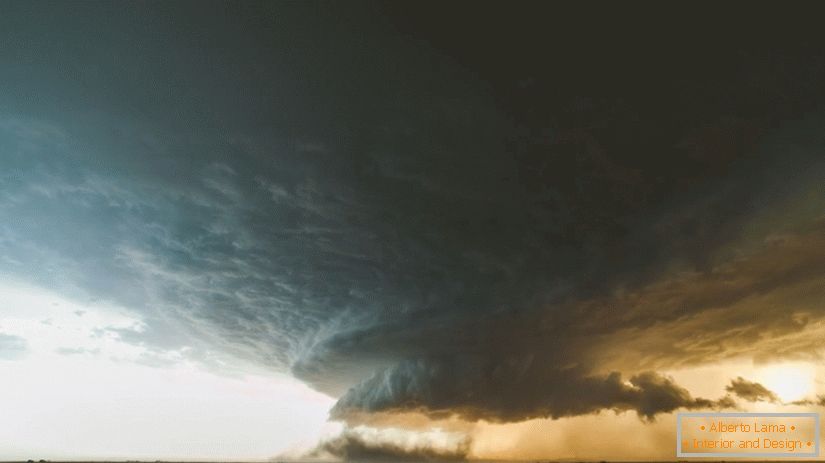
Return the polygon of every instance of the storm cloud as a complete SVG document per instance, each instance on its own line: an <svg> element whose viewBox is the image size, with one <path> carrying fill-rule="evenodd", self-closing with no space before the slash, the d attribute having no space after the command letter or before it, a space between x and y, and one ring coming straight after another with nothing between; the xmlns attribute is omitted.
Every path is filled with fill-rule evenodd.
<svg viewBox="0 0 825 463"><path fill-rule="evenodd" d="M548 41L535 41L511 72L491 70L485 58L463 54L459 39L412 40L396 12L377 13L361 4L349 12L294 4L207 4L198 14L181 2L165 12L126 5L99 22L97 10L70 15L63 4L29 31L10 26L42 13L43 5L17 6L0 20L5 44L22 44L17 53L3 54L0 182L0 272L57 290L72 298L115 302L139 315L142 325L103 331L157 352L178 350L207 365L233 364L289 373L339 400L332 413L343 420L355 412L420 410L432 415L503 421L590 414L602 410L633 411L646 420L672 410L732 406L729 399L698 398L656 370L734 358L819 358L825 333L825 177L823 121L820 117L822 58L804 50L733 54L738 70L720 69L713 91L702 71L727 53L665 57L661 68L643 64L654 50L638 49L627 67L608 60L615 50L592 44L552 66L535 57ZM345 436L327 449L345 456L395 455L397 449L376 449ZM626 68L626 88L576 79L583 67L594 75ZM737 378L731 391L747 400L770 397L749 389ZM504 44L503 56L520 43L517 37ZM228 16L232 27L213 27ZM89 46L88 57L71 51ZM652 83L648 72L665 73Z"/></svg>

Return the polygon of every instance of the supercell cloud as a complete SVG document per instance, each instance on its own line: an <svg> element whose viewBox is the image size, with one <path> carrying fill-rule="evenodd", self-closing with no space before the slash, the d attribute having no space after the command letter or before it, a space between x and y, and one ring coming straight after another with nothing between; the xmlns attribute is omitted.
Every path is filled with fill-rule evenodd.
<svg viewBox="0 0 825 463"><path fill-rule="evenodd" d="M0 271L75 297L114 302L140 315L143 325L108 330L122 339L161 352L178 350L217 369L221 358L292 375L339 400L331 415L347 420L361 412L422 411L434 417L458 415L470 420L507 421L588 414L602 410L633 411L646 420L672 410L732 406L731 398L697 397L658 370L734 358L812 358L825 336L825 179L823 121L814 110L822 62L768 50L756 59L747 53L730 55L751 74L718 68L719 90L710 90L702 73L719 55L664 57L660 67L642 59L651 50L639 49L621 65L581 63L580 56L612 57L612 51L589 44L575 56L552 44L557 60L547 64L535 43L506 70L492 69L483 58L462 54L462 41L434 33L430 41L412 41L394 12L315 11L297 4L231 5L227 29L216 27L225 14L209 2L202 12L190 15L183 4L171 4L163 15L124 4L102 22L97 11L46 15L27 30L5 24L41 14L46 5L17 6L0 21L4 46L19 44L19 53L3 53L0 128ZM738 377L728 389L745 400L775 400L771 392ZM578 72L617 72L623 84L601 86L571 78ZM361 456L374 451L366 443L328 443ZM796 81L760 67L765 61L795 70ZM17 340L0 336L1 356L22 348Z"/></svg>

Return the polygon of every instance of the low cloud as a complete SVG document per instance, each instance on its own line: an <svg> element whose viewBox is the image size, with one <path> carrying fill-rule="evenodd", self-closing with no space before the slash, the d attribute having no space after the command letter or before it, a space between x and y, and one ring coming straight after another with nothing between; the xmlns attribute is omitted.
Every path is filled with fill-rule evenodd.
<svg viewBox="0 0 825 463"><path fill-rule="evenodd" d="M467 460L473 440L467 437L460 439L457 443L443 447L430 443L414 443L407 445L400 443L383 441L367 437L355 431L347 429L338 436L320 443L317 448L307 456L312 457L318 457L331 456L350 461L446 461Z"/></svg>
<svg viewBox="0 0 825 463"><path fill-rule="evenodd" d="M726 386L726 390L745 400L752 402L765 401L775 403L779 401L779 397L772 391L768 389L760 383L748 381L740 376L732 380L730 384Z"/></svg>
<svg viewBox="0 0 825 463"><path fill-rule="evenodd" d="M791 403L792 405L807 406L814 406L825 407L825 395L818 395L814 398L810 399L804 399L792 402Z"/></svg>

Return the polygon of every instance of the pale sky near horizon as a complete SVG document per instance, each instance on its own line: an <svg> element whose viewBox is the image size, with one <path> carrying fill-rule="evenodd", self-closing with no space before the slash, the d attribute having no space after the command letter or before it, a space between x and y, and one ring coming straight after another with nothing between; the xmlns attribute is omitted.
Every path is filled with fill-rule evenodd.
<svg viewBox="0 0 825 463"><path fill-rule="evenodd" d="M73 301L43 289L25 285L5 277L0 279L1 304L0 333L20 339L25 343L17 354L6 348L0 358L0 437L0 460L166 459L179 460L265 460L284 454L298 455L313 448L321 437L334 431L336 427L327 423L327 413L334 400L283 374L234 372L228 368L222 373L184 360L182 356L170 351L164 359L151 355L145 348L121 342L107 330L136 326L142 322L124 308Z"/></svg>

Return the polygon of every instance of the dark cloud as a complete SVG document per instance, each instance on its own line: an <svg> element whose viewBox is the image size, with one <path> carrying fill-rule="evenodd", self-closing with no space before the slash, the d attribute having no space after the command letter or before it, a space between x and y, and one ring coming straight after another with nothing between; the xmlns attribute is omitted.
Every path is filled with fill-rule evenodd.
<svg viewBox="0 0 825 463"><path fill-rule="evenodd" d="M680 408L723 406L722 402L696 398L667 378L648 371L742 357L816 358L825 332L822 298L825 285L823 122L818 116L823 69L820 48L732 50L713 41L682 53L619 43L586 43L574 54L561 41L498 37L483 55L469 53L463 37L433 27L425 41L405 33L418 17L366 6L316 8L318 4L182 4L104 8L16 3L0 20L3 75L0 96L0 216L15 218L0 225L0 271L79 300L101 300L122 305L140 316L142 326L100 331L149 349L152 364L164 364L172 351L215 365L240 364L288 372L340 400L335 412L416 408L495 420L594 413L600 409L631 410L646 418Z"/></svg>
<svg viewBox="0 0 825 463"><path fill-rule="evenodd" d="M763 401L778 403L779 399L777 395L759 383L749 381L741 377L734 378L727 387L726 385L726 390L745 400L752 402Z"/></svg>
<svg viewBox="0 0 825 463"><path fill-rule="evenodd" d="M825 395L819 395L812 399L805 399L791 402L792 405L809 406L816 406L825 407Z"/></svg>
<svg viewBox="0 0 825 463"><path fill-rule="evenodd" d="M672 379L653 372L644 372L623 380L620 373L615 372L603 377L591 376L580 370L556 370L540 364L534 364L535 358L530 357L519 359L480 359L453 358L443 361L426 361L406 362L379 373L352 389L338 401L331 413L334 418L345 419L353 412L420 411L439 419L456 413L466 420L515 421L548 417L557 418L595 413L607 409L619 412L631 410L646 419L653 419L656 414L669 412L682 408L724 408L734 405L729 399L715 401L692 397L688 391L674 383Z"/></svg>
<svg viewBox="0 0 825 463"><path fill-rule="evenodd" d="M573 313L587 314L588 319L569 323L581 329L581 337L609 326L601 339L592 339L584 357L610 368L624 368L627 364L650 369L682 367L740 357L750 357L760 361L791 359L819 361L825 327L818 305L819 291L825 281L825 269L821 264L825 258L825 222L818 218L809 222L803 230L767 237L764 241L745 245L703 271L684 271L656 279L630 290L616 291L609 295L571 304L567 310ZM623 349L609 349L610 345L621 345Z"/></svg>
<svg viewBox="0 0 825 463"><path fill-rule="evenodd" d="M323 442L312 452L307 456L314 457L329 455L351 461L443 461L466 460L468 456L471 443L470 438L465 438L452 448L439 448L432 445L421 444L410 446L389 442L379 442L372 439L368 439L356 432L350 430L346 430L338 436Z"/></svg>
<svg viewBox="0 0 825 463"><path fill-rule="evenodd" d="M0 360L16 360L22 358L28 351L28 344L25 339L17 336L1 333L0 334Z"/></svg>

